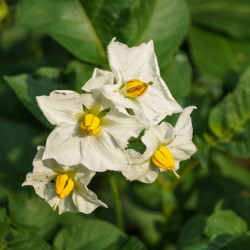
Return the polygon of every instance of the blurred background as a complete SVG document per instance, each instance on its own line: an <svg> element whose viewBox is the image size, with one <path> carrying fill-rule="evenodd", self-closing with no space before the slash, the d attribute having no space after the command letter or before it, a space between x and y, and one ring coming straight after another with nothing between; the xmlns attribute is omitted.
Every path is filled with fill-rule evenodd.
<svg viewBox="0 0 250 250"><path fill-rule="evenodd" d="M186 250L215 249L241 250L250 248L250 69L250 0L108 0L0 0L0 204L0 249L119 249L128 250L151 249L182 249ZM153 39L162 77L176 100L184 107L191 105L198 106L192 115L194 131L194 142L198 149L191 159L182 163L179 172L181 179L177 180L174 175L168 172L161 174L155 183L147 184L126 181L122 174L110 172L100 173L95 176L89 186L110 208L99 208L90 215L64 213L60 216L53 212L47 203L35 195L32 187L20 187L27 173L33 170L32 163L38 145L44 145L47 137L53 128L46 120L37 105L35 97L39 95L47 95L55 89L71 89L79 92L82 85L90 78L95 67L108 69L106 47L113 37L129 46L134 46ZM133 139L129 145L142 153L144 149L138 139ZM167 117L166 121L174 123L176 117ZM115 204L114 200L116 196L120 196L120 203ZM123 216L116 216L120 206ZM116 181L117 189L112 191L112 186Z"/></svg>

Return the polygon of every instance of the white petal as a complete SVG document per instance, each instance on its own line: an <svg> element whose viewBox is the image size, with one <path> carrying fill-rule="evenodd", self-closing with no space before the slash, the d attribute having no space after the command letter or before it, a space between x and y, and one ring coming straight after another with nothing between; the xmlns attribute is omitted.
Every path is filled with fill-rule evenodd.
<svg viewBox="0 0 250 250"><path fill-rule="evenodd" d="M77 122L76 114L83 111L82 110L82 102L83 96L73 91L54 91L49 95L51 96L38 96L37 99L38 104L40 108L43 112L44 114L51 124L56 125L72 124L76 124Z"/></svg>
<svg viewBox="0 0 250 250"><path fill-rule="evenodd" d="M82 161L81 144L80 139L84 136L80 137L79 132L79 126L78 124L76 125L66 125L61 127L57 127L52 131L47 139L45 151L43 156L43 160L48 159L54 158L59 164L71 166L72 165L76 165L83 162Z"/></svg>
<svg viewBox="0 0 250 250"><path fill-rule="evenodd" d="M173 140L174 130L173 128L169 123L163 122L159 125L156 125L151 127L150 129L146 130L144 134L141 139L142 139L142 142L148 147L152 149L152 151L156 150L161 144L166 143L169 141Z"/></svg>
<svg viewBox="0 0 250 250"><path fill-rule="evenodd" d="M128 143L128 139L133 136L134 137L138 137L140 133L144 128L143 124L139 122L140 121L134 117L136 116L127 116L117 111L116 109L112 108L108 114L103 118L103 124L104 122L103 129L104 129L113 137L120 147L124 148L126 147Z"/></svg>
<svg viewBox="0 0 250 250"><path fill-rule="evenodd" d="M130 165L127 165L122 171L122 173L129 181L138 180L145 183L150 183L155 181L158 176L158 170L156 167L155 168L151 162L151 158L147 159L145 156L145 161L141 158L140 157L141 163L138 162L138 159L134 158L130 158ZM131 155L132 152L128 154L131 156ZM135 154L137 153L136 151Z"/></svg>
<svg viewBox="0 0 250 250"><path fill-rule="evenodd" d="M75 205L79 211L84 213L87 214L91 213L94 210L99 206L107 207L107 205L96 198L98 197L84 185L80 183L77 183L77 185L73 192L72 197L73 201Z"/></svg>
<svg viewBox="0 0 250 250"><path fill-rule="evenodd" d="M142 111L149 121L153 124L157 124L162 120L168 115L172 115L173 113L177 113L182 111L182 109L178 103L176 102L172 96L169 91L165 92L164 88L159 85L158 87L153 84L157 83L155 82L151 85L143 96L137 97L137 101L140 103Z"/></svg>
<svg viewBox="0 0 250 250"><path fill-rule="evenodd" d="M92 171L85 167L80 165L81 166L77 168L76 177L75 176L76 181L85 184L83 185L88 185L92 178L93 178L95 174L96 173Z"/></svg>
<svg viewBox="0 0 250 250"><path fill-rule="evenodd" d="M179 117L175 127L175 135L183 136L187 136L192 138L193 132L192 123L190 115L195 108L196 110L196 107L195 106L191 106L189 107L184 109L184 110Z"/></svg>
<svg viewBox="0 0 250 250"><path fill-rule="evenodd" d="M63 199L57 198L55 199L59 199L58 207L59 213L60 214L61 214L68 211L68 212L75 213L79 212L78 208L75 205L72 198L73 197L73 193L74 191L71 193ZM54 205L54 203L50 202L49 203L51 206L52 208Z"/></svg>
<svg viewBox="0 0 250 250"><path fill-rule="evenodd" d="M192 106L185 109L180 116L178 120L174 129L174 134L175 138L174 139L167 147L171 152L173 155L173 157L179 161L185 160L190 158L193 153L195 153L196 149L196 148L192 141L193 132L192 123L190 115L194 108L197 108Z"/></svg>
<svg viewBox="0 0 250 250"><path fill-rule="evenodd" d="M120 148L113 138L103 129L96 135L94 136L85 137L81 142L81 151L83 156L82 161L83 165L84 165L88 168L93 171L98 171L100 172L108 170L115 170L120 171L127 163L127 159L124 150Z"/></svg>
<svg viewBox="0 0 250 250"><path fill-rule="evenodd" d="M123 81L127 81L131 79L139 79L143 81L148 78L148 75L153 74L159 74L159 70L158 65L154 51L154 47L152 41L146 44L144 43L139 46L128 48L127 45L117 42L113 39L108 46L107 50L110 67L116 78L119 83Z"/></svg>
<svg viewBox="0 0 250 250"><path fill-rule="evenodd" d="M119 90L119 86L116 84L114 85L108 85L104 86L102 91L103 95L111 101L119 111L128 116L129 116L126 110L126 108L129 108L134 110L135 112L135 109L138 109L138 113L140 110L140 106L135 102L137 101L129 98L126 98L121 94Z"/></svg>
<svg viewBox="0 0 250 250"><path fill-rule="evenodd" d="M89 92L94 89L99 89L103 87L104 85L109 84L113 84L114 80L114 74L111 72L102 70L95 68L95 69L91 78L82 86L82 90Z"/></svg>

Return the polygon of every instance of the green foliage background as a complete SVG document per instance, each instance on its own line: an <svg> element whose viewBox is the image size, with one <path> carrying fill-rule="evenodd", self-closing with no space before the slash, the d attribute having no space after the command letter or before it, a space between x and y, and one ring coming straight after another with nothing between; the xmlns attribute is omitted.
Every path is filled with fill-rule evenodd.
<svg viewBox="0 0 250 250"><path fill-rule="evenodd" d="M250 46L250 0L97 0L0 0L0 179L0 249L70 249L107 249L138 250L145 249L216 250L235 250L250 249ZM32 162L38 145L44 145L46 138L53 127L47 122L36 103L35 96L47 94L56 89L69 89L80 91L81 86L89 79L95 67L108 69L106 47L114 36L118 41L134 46L152 39L161 70L161 74L174 96L183 106L195 105L198 109L192 114L194 130L194 141L198 149L192 159L182 163L180 169L181 181L177 180L171 173L164 172L155 183L149 184L128 181L119 173L107 172L98 174L89 185L110 208L99 208L90 215L64 213L60 216L53 212L46 202L36 196L33 189L28 187L20 188L26 174L32 170ZM123 218L123 229L117 228L116 206L121 207ZM110 191L114 180L118 185L120 204L113 201L118 193ZM131 141L130 147L143 150L136 139ZM168 121L174 121L176 117L169 117Z"/></svg>

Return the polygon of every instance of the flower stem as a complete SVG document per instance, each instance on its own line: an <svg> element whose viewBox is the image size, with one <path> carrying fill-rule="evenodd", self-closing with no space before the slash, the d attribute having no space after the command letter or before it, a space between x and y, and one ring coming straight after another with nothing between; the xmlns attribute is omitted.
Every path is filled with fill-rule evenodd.
<svg viewBox="0 0 250 250"><path fill-rule="evenodd" d="M116 215L116 222L118 227L123 230L124 229L123 216L122 212L121 203L119 195L119 192L117 184L115 177L116 176L109 175L109 180L113 196L114 200L115 209Z"/></svg>

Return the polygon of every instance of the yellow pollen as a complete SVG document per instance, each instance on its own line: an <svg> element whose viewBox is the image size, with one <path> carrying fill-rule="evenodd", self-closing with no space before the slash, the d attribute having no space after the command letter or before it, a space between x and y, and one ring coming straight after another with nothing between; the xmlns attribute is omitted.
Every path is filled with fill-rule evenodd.
<svg viewBox="0 0 250 250"><path fill-rule="evenodd" d="M128 81L126 87L127 94L129 97L133 97L142 96L147 91L148 87L148 85L152 85L153 84L152 82L146 83L143 82L137 79L132 79Z"/></svg>
<svg viewBox="0 0 250 250"><path fill-rule="evenodd" d="M96 116L92 114L88 114L86 115L85 115L84 119L85 120L80 123L80 127L83 132L86 136L89 136L97 134L100 130L100 119Z"/></svg>
<svg viewBox="0 0 250 250"><path fill-rule="evenodd" d="M162 168L169 171L173 172L178 179L180 178L179 176L174 169L175 168L175 164L173 156L169 149L163 146L159 147L154 153L152 157L152 161L155 166Z"/></svg>
<svg viewBox="0 0 250 250"><path fill-rule="evenodd" d="M57 176L56 183L56 194L59 198L63 199L70 194L74 187L74 181L66 174L61 174Z"/></svg>

